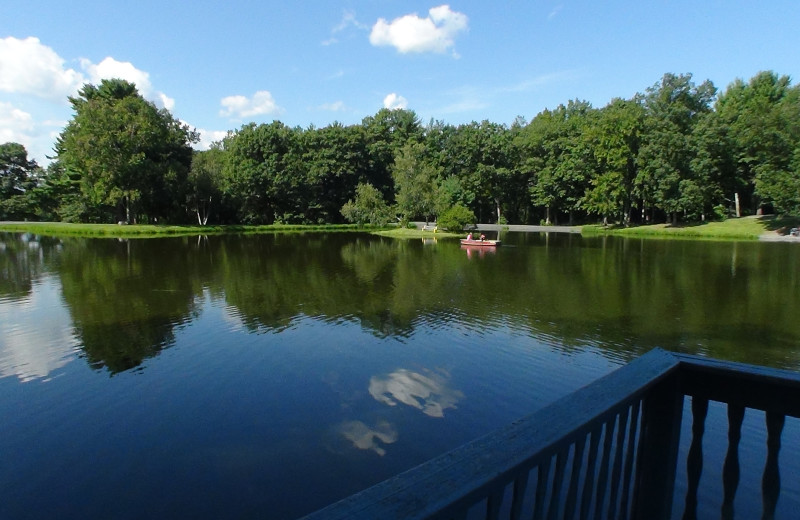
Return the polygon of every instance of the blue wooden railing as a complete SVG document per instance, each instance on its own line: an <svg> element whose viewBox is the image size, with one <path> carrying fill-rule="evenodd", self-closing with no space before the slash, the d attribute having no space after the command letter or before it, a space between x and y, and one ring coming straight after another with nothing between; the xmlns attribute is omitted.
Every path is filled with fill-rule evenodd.
<svg viewBox="0 0 800 520"><path fill-rule="evenodd" d="M767 457L762 479L762 518L772 518L781 489L777 462L785 416L800 417L800 375L792 372L717 361L655 349L629 364L541 410L488 435L305 517L305 520L342 519L507 519L672 518L684 401L691 400L692 433L686 466L686 492L683 518L689 519L697 517L698 491L703 465L702 441L709 400L728 404L728 447L723 474L722 518L731 517L739 476L738 448L744 410L749 408L766 411Z"/></svg>

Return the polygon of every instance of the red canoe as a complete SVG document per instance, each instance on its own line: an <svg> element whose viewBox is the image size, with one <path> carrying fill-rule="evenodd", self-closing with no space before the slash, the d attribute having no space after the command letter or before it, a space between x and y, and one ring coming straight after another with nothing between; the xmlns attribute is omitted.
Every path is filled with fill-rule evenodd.
<svg viewBox="0 0 800 520"><path fill-rule="evenodd" d="M462 245L468 246L481 247L496 247L501 245L501 240L475 240L461 239L460 241Z"/></svg>

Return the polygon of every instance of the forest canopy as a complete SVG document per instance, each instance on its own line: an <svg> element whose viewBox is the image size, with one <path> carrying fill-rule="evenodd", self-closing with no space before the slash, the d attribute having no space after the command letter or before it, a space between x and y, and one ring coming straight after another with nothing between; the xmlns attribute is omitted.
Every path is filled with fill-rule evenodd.
<svg viewBox="0 0 800 520"><path fill-rule="evenodd" d="M70 102L75 113L55 144L56 159L45 170L29 159L23 146L14 142L0 145L0 219L32 219L92 222L211 223L337 223L347 219L360 222L398 218L432 220L454 208L469 210L479 222L519 223L614 222L620 223L689 222L760 212L800 215L800 90L786 77L767 70L746 81L738 79L721 92L708 80L696 84L691 74L665 74L658 82L629 99L616 98L600 109L578 99L538 113L529 123L520 116L510 126L486 121L455 125L433 120L424 125L413 111L383 109L354 125L332 124L323 128L289 127L280 122L243 125L206 151L192 151L197 133L142 97L134 85L122 80L103 80L100 85L85 85Z"/></svg>

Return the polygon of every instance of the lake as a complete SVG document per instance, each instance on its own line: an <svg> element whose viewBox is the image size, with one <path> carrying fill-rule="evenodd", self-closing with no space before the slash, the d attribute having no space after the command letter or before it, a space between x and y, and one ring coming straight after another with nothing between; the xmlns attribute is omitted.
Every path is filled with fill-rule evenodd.
<svg viewBox="0 0 800 520"><path fill-rule="evenodd" d="M456 240L396 240L358 233L238 235L137 240L55 238L0 233L0 518L295 518L398 473L538 409L655 347L793 370L800 370L800 246L784 243L669 241L536 233L503 233L504 246L492 251L463 250ZM800 428L788 419L780 458L784 482L797 482ZM797 489L782 493L777 513L791 517L800 505ZM743 446L742 462L763 459L763 448ZM759 490L758 476L744 476L741 487ZM747 517L748 503L736 506Z"/></svg>

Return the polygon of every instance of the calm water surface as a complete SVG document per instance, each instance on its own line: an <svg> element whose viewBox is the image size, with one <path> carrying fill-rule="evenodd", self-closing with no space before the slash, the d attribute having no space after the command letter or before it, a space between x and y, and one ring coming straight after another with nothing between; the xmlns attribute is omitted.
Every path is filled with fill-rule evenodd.
<svg viewBox="0 0 800 520"><path fill-rule="evenodd" d="M795 370L800 369L800 248L795 244L668 241L509 233L498 251L465 251L454 241L404 241L349 233L175 238L146 240L60 239L0 233L0 518L96 518L231 517L294 518L384 479L538 409L654 347ZM800 430L790 419L786 427L781 461L783 482L798 481ZM708 443L718 443L724 456L724 412L711 407ZM796 491L782 493L777 512L790 519L800 504ZM763 461L764 447L743 443L742 461ZM760 474L742 477L741 489L760 490ZM704 479L720 479L721 465L704 472ZM760 429L759 417L746 417L745 429ZM759 512L743 498L736 512ZM709 498L715 517L720 508Z"/></svg>

